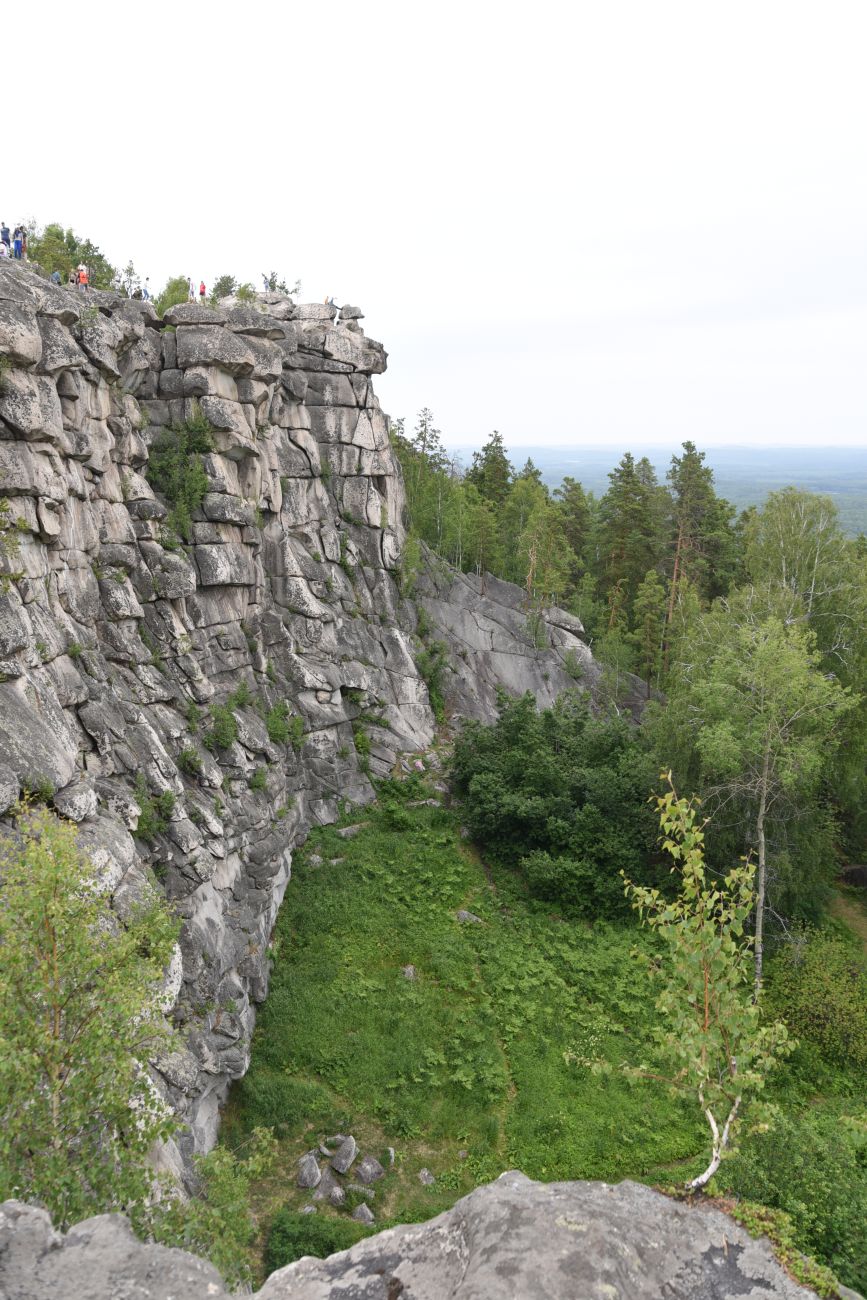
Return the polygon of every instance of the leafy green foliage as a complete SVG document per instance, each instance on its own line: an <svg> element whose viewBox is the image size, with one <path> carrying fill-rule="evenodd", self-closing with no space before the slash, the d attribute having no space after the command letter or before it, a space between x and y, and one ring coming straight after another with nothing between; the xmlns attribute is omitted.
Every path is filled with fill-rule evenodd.
<svg viewBox="0 0 867 1300"><path fill-rule="evenodd" d="M170 1114L149 1083L147 1061L169 1045L169 1032L159 1012L157 994L179 928L156 895L121 925L112 911L108 895L94 887L93 869L78 846L76 829L43 808L18 808L15 834L0 841L0 877L3 881L0 926L0 1195L42 1202L60 1227L103 1210L142 1211L150 1193L151 1173L145 1161L151 1144L173 1128Z"/></svg>
<svg viewBox="0 0 867 1300"><path fill-rule="evenodd" d="M324 1258L331 1254L348 1249L370 1233L370 1229L351 1221L301 1213L283 1208L274 1218L269 1232L265 1257L266 1270L270 1272L282 1267L304 1256Z"/></svg>
<svg viewBox="0 0 867 1300"><path fill-rule="evenodd" d="M750 1135L750 1139L723 1167L716 1180L721 1188L786 1213L791 1222L793 1243L830 1266L843 1283L863 1290L867 1275L867 1236L863 1230L867 1217L867 1132L864 1125L831 1113L817 1114L805 1113L779 1116L774 1124Z"/></svg>
<svg viewBox="0 0 867 1300"><path fill-rule="evenodd" d="M776 1257L790 1275L826 1300L839 1300L840 1294L837 1279L831 1270L810 1257L803 1254L796 1243L796 1236L791 1219L785 1212L747 1201L741 1201L727 1207L730 1214L738 1222L754 1237L766 1237L771 1242Z"/></svg>
<svg viewBox="0 0 867 1300"><path fill-rule="evenodd" d="M867 962L856 946L824 932L808 932L783 947L778 958L769 1000L776 1013L784 1019L794 1033L815 1043L829 1062L845 1067L853 1066L867 1071Z"/></svg>
<svg viewBox="0 0 867 1300"><path fill-rule="evenodd" d="M172 790L165 790L155 797L150 796L144 777L139 774L135 788L135 796L141 810L136 829L137 836L141 839L149 841L167 830L176 801Z"/></svg>
<svg viewBox="0 0 867 1300"><path fill-rule="evenodd" d="M208 1257L232 1287L249 1285L252 1275L250 1245L257 1229L250 1205L250 1188L253 1181L267 1175L273 1167L276 1154L272 1135L266 1129L255 1129L241 1150L231 1151L222 1144L195 1160L198 1183L195 1196L185 1200L170 1192L155 1208L147 1225L154 1238L163 1244L177 1246Z"/></svg>
<svg viewBox="0 0 867 1300"><path fill-rule="evenodd" d="M783 1023L763 1022L751 989L753 940L744 933L755 904L755 865L747 861L730 869L723 880L709 876L705 863L703 827L698 825L692 802L678 798L672 787L657 799L664 848L674 861L679 889L675 899L667 899L657 890L626 882L627 895L643 920L665 941L668 959L661 967L653 965L649 971L659 989L656 1004L663 1021L656 1034L661 1051L671 1062L670 1086L695 1097L711 1129L712 1153L707 1169L689 1184L701 1188L716 1171L730 1139L743 1099L764 1089L766 1076L791 1049ZM648 1072L642 1067L635 1071L640 1077Z"/></svg>
<svg viewBox="0 0 867 1300"><path fill-rule="evenodd" d="M187 276L176 276L170 278L155 299L154 305L158 315L162 316L173 306L179 305L187 302L189 298L189 280Z"/></svg>
<svg viewBox="0 0 867 1300"><path fill-rule="evenodd" d="M231 707L225 706L212 706L211 711L212 726L205 735L202 742L209 750L226 750L234 743L238 735L238 724Z"/></svg>
<svg viewBox="0 0 867 1300"><path fill-rule="evenodd" d="M248 785L251 790L258 792L263 792L267 790L267 769L264 767L257 767L248 781Z"/></svg>
<svg viewBox="0 0 867 1300"><path fill-rule="evenodd" d="M268 712L266 716L266 726L269 739L275 744L285 744L289 741L290 737L289 706L284 700L274 705Z"/></svg>
<svg viewBox="0 0 867 1300"><path fill-rule="evenodd" d="M230 296L234 294L238 286L238 282L234 276L230 274L224 274L216 277L212 285L211 300L214 303L218 302L221 298Z"/></svg>
<svg viewBox="0 0 867 1300"><path fill-rule="evenodd" d="M504 704L495 727L467 726L455 745L454 772L457 788L464 798L466 821L479 845L502 862L519 868L535 896L567 906L571 915L618 917L628 913L618 872L622 869L639 873L643 879L656 879L650 856L654 843L654 820L646 801L654 770L629 724L619 718L593 716L584 697L567 692L552 709L539 713L532 695Z"/></svg>
<svg viewBox="0 0 867 1300"><path fill-rule="evenodd" d="M177 765L180 770L191 776L197 776L201 774L202 770L202 761L201 756L195 748L189 746L183 748L180 752L177 759Z"/></svg>
<svg viewBox="0 0 867 1300"><path fill-rule="evenodd" d="M69 272L83 262L88 267L90 287L104 290L111 289L116 270L91 240L77 236L71 228L64 229L59 223L49 223L40 231L31 231L28 236L28 255L31 261L36 263L49 275L55 271L59 272L65 284Z"/></svg>
<svg viewBox="0 0 867 1300"><path fill-rule="evenodd" d="M146 469L148 480L157 492L164 496L170 507L166 525L177 537L189 542L192 537L192 515L200 506L209 486L201 455L213 449L209 425L199 410L187 423L164 430L152 445Z"/></svg>

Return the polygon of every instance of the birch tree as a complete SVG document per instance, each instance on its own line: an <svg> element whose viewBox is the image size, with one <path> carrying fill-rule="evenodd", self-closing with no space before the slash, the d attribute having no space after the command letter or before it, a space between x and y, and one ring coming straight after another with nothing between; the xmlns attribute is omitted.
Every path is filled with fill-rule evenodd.
<svg viewBox="0 0 867 1300"><path fill-rule="evenodd" d="M692 748L697 761L700 787L714 809L733 803L744 812L748 829L743 847L757 854L755 926L755 992L758 997L762 982L765 915L769 880L768 819L803 813L812 807L836 744L840 721L856 702L849 691L823 670L812 631L768 612L766 601L747 588L730 601L718 601L709 613L698 618L683 650L684 661L671 681L671 701L665 724L670 732L680 732L680 744Z"/></svg>
<svg viewBox="0 0 867 1300"><path fill-rule="evenodd" d="M658 1045L673 1071L662 1076L643 1067L628 1067L627 1072L637 1077L661 1079L677 1091L696 1098L710 1130L710 1159L704 1170L686 1185L691 1189L702 1189L715 1174L729 1145L745 1099L762 1091L767 1075L792 1047L782 1023L761 1024L760 1009L750 993L754 941L745 929L755 903L755 864L747 859L732 867L722 880L709 873L705 864L704 823L698 823L694 803L678 797L668 775L669 790L657 799L663 849L671 856L678 887L675 899L624 878L627 896L645 924L657 932L666 947L666 960L649 968L659 988L656 1004L662 1022L657 1034Z"/></svg>
<svg viewBox="0 0 867 1300"><path fill-rule="evenodd" d="M148 1076L148 1062L169 1044L169 1032L159 1008L159 990L179 927L157 898L122 925L94 881L91 865L78 847L75 828L42 808L22 809L14 829L0 844L0 1196L42 1201L60 1226L92 1214L116 1209L131 1213L148 1201L154 1176L146 1161L151 1144L174 1128L173 1120Z"/></svg>

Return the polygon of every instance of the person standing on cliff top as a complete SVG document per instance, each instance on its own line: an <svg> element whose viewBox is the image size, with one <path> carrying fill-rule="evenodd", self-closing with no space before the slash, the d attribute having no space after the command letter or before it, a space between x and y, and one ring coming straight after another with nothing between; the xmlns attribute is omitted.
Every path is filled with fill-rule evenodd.
<svg viewBox="0 0 867 1300"><path fill-rule="evenodd" d="M21 260L23 244L23 232L21 227L17 226L13 233L13 255L16 260Z"/></svg>
<svg viewBox="0 0 867 1300"><path fill-rule="evenodd" d="M206 294L206 288L205 283L202 279L199 286L199 297L200 305L204 306Z"/></svg>
<svg viewBox="0 0 867 1300"><path fill-rule="evenodd" d="M7 251L6 256L10 256L11 242L10 230L5 221L0 221L0 242L6 247Z"/></svg>
<svg viewBox="0 0 867 1300"><path fill-rule="evenodd" d="M195 297L196 295L194 282L190 277L188 284L188 302L195 302Z"/></svg>

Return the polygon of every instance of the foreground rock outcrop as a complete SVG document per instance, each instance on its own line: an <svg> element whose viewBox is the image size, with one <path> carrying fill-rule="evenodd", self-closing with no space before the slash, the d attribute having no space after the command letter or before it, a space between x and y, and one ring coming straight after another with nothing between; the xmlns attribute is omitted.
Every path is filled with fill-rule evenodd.
<svg viewBox="0 0 867 1300"><path fill-rule="evenodd" d="M120 918L153 888L164 891L184 923L162 1002L182 1033L180 1050L156 1063L158 1084L186 1126L181 1155L212 1145L227 1087L247 1069L255 1007L267 993L269 936L290 875L291 851L310 829L373 797L370 775L387 775L406 753L425 750L435 731L427 687L418 667L417 606L401 596L399 578L405 526L403 483L371 379L387 365L383 347L362 333L358 308L295 304L279 293L215 308L185 303L158 319L150 303L57 288L21 264L0 265L0 816L28 789L80 825L81 840ZM516 587L460 578L438 566L417 584L433 630L452 650L445 695L453 708L473 716L492 717L496 684L549 697L574 681L564 666L580 664L588 682L594 670L577 621L553 610L543 651L528 636ZM168 501L155 490L153 450L185 428L209 429L202 500L180 535ZM221 710L221 735L215 735L213 709Z"/></svg>
<svg viewBox="0 0 867 1300"><path fill-rule="evenodd" d="M797 1299L814 1293L792 1281L775 1260L766 1240L754 1240L729 1217L715 1209L679 1204L640 1184L567 1183L540 1185L513 1171L462 1199L449 1211L424 1224L398 1227L367 1238L350 1250L321 1261L307 1257L274 1273L257 1294L257 1300L661 1300ZM209 1265L187 1253L137 1242L123 1217L109 1214L79 1224L63 1237L53 1232L46 1213L11 1201L0 1207L0 1294L7 1300L116 1300L146 1297L150 1300L226 1300L221 1279Z"/></svg>

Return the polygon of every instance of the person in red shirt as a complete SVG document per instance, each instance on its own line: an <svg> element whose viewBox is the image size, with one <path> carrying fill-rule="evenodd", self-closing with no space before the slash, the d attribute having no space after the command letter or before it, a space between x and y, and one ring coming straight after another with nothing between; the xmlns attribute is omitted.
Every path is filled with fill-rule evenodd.
<svg viewBox="0 0 867 1300"><path fill-rule="evenodd" d="M206 287L204 281L201 281L199 288L199 296L200 304L204 305L205 298L206 294Z"/></svg>

